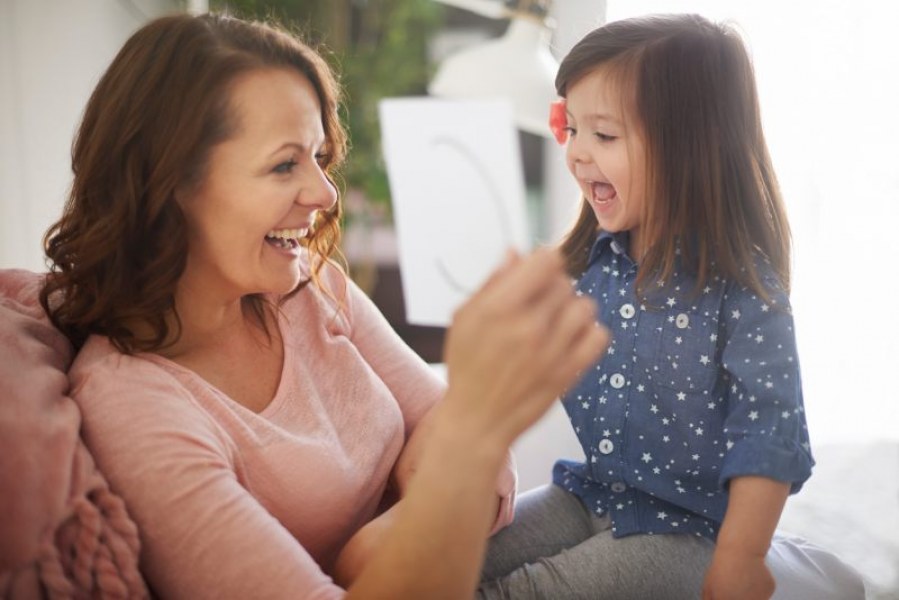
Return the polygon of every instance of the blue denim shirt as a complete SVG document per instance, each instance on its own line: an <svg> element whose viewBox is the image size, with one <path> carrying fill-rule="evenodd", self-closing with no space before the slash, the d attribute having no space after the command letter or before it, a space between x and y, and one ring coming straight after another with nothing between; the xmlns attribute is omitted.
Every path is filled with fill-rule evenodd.
<svg viewBox="0 0 899 600"><path fill-rule="evenodd" d="M735 476L757 475L791 483L794 494L810 475L812 465L789 298L764 260L757 267L770 299L764 300L748 288L715 277L696 298L691 296L695 279L677 271L650 307L635 296L636 263L626 254L628 235L602 233L592 247L587 268L576 284L579 292L593 297L599 302L599 319L612 330L613 340L606 354L561 398L587 459L585 463L559 459L554 467L553 482L574 494L598 514L609 513L616 538L637 533L691 533L715 539L727 506L727 481Z"/></svg>

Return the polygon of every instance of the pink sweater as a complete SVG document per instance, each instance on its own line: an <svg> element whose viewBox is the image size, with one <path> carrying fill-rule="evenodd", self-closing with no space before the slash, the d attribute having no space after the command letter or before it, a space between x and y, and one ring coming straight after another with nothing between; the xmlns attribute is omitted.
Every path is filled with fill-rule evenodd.
<svg viewBox="0 0 899 600"><path fill-rule="evenodd" d="M284 370L274 400L260 413L253 413L224 395L192 372L155 354L122 355L105 338L91 337L71 368L72 395L82 410L84 439L114 490L121 494L139 527L142 545L141 567L155 593L164 598L336 598L344 595L327 574L344 543L375 514L393 465L410 430L444 392L444 382L402 342L364 293L333 269L326 269L325 282L345 304L346 311L338 313L335 304L311 284L284 305L280 321L284 342Z"/></svg>

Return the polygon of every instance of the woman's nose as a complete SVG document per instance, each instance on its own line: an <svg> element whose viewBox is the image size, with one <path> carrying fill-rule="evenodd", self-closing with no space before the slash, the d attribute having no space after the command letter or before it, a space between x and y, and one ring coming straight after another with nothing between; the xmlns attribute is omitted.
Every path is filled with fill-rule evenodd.
<svg viewBox="0 0 899 600"><path fill-rule="evenodd" d="M335 185L328 177L324 170L316 164L310 171L307 177L304 178L301 189L297 195L297 203L309 208L313 208L317 210L327 211L332 208L337 201L337 191Z"/></svg>

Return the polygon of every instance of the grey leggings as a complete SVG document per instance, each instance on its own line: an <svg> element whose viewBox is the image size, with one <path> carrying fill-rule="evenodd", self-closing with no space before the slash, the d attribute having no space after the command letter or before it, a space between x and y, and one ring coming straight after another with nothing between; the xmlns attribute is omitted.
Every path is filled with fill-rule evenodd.
<svg viewBox="0 0 899 600"><path fill-rule="evenodd" d="M637 535L614 539L608 517L599 517L587 510L577 497L552 484L529 491L520 497L514 522L493 537L489 545L481 584L475 597L479 600L567 600L572 599L661 600L699 599L706 570L714 553L714 544L707 539L685 534ZM765 560L777 584L774 600L862 600L866 596L860 575L833 554L804 540L777 533Z"/></svg>
<svg viewBox="0 0 899 600"><path fill-rule="evenodd" d="M639 535L613 539L609 518L597 516L586 509L577 497L551 484L521 495L513 524L492 537L477 599L541 599L554 600L607 598L625 600L699 598L704 575L714 550L713 542L693 535L678 534L662 535Z"/></svg>

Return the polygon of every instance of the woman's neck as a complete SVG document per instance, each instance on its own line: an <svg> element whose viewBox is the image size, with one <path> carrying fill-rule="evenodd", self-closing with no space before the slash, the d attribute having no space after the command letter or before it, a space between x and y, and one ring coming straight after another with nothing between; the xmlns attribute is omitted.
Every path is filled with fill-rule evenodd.
<svg viewBox="0 0 899 600"><path fill-rule="evenodd" d="M159 353L171 359L209 349L231 345L235 339L254 338L268 346L271 340L266 331L271 332L273 327L277 329L277 325L263 310L264 322L260 322L259 317L250 305L252 301L249 297L226 298L212 293L207 289L198 288L182 280L176 288L174 303L180 325L180 334L176 340ZM171 332L178 331L174 312L168 316Z"/></svg>

